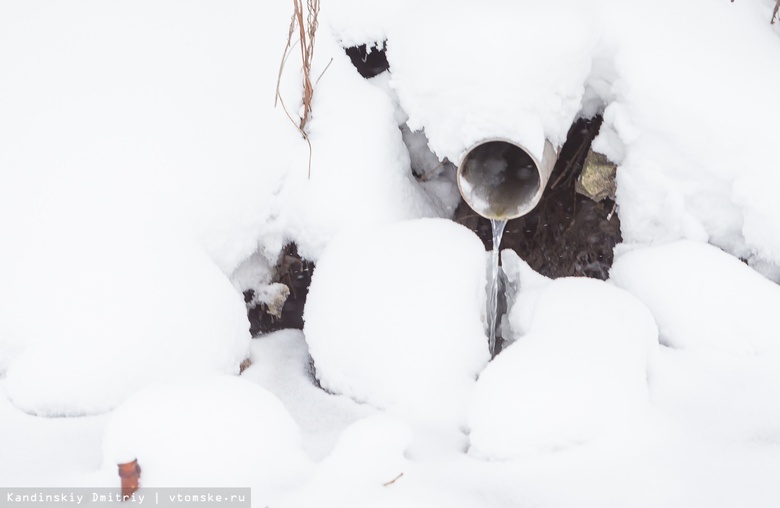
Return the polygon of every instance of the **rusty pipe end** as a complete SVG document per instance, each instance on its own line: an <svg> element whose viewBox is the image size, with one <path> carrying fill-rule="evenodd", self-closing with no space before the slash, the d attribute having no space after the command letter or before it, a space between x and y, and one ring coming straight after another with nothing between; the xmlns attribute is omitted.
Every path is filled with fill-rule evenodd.
<svg viewBox="0 0 780 508"><path fill-rule="evenodd" d="M141 471L137 459L127 463L118 464L118 473L121 479L122 500L126 500L132 497L132 495L139 489L139 482Z"/></svg>

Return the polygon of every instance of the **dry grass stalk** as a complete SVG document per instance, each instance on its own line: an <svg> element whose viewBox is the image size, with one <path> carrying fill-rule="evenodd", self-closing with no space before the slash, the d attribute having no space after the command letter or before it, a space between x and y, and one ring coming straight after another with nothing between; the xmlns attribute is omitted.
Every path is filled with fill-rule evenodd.
<svg viewBox="0 0 780 508"><path fill-rule="evenodd" d="M311 68L313 60L320 5L320 0L306 0L306 15L304 20L304 11L303 0L293 0L294 10L290 23L287 41L280 66L277 83L276 94L276 102L280 102L284 108L284 103L280 94L280 86L281 76L287 61L294 47L299 45L303 78L303 112L299 121L295 124L305 137L305 127L310 115L314 90L314 86L311 79ZM293 36L297 31L297 37L293 42Z"/></svg>
<svg viewBox="0 0 780 508"><path fill-rule="evenodd" d="M275 104L280 104L290 120L296 127L309 145L309 178L311 174L311 143L305 130L306 125L311 113L314 90L310 75L314 52L316 33L318 26L318 17L320 6L320 0L306 0L306 17L304 22L304 9L302 0L293 0L294 10L290 23L287 41L280 66L277 81ZM300 119L297 123L292 117L286 107L280 92L281 77L287 61L293 49L297 44L300 48L303 79L303 94L302 101L303 111ZM292 41L297 27L297 39Z"/></svg>

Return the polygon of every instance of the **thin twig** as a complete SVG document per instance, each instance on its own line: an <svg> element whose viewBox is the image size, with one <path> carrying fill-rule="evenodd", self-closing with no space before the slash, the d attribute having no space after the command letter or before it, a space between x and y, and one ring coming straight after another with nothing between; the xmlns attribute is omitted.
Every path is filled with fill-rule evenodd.
<svg viewBox="0 0 780 508"><path fill-rule="evenodd" d="M773 11L771 23L773 25L778 18L778 13L780 10L780 0L777 0Z"/></svg>
<svg viewBox="0 0 780 508"><path fill-rule="evenodd" d="M403 476L404 474L402 471L398 476L391 480L383 484L384 488L393 484Z"/></svg>
<svg viewBox="0 0 780 508"><path fill-rule="evenodd" d="M312 152L312 145L308 136L298 125L289 113L280 94L279 94L278 98L283 110L288 118L291 122L301 134L304 139L307 143L309 148L308 165L308 171L307 176L310 180L311 176Z"/></svg>
<svg viewBox="0 0 780 508"><path fill-rule="evenodd" d="M287 43L283 52L283 56L281 62L277 80L276 95L275 99L274 106L278 103L276 102L279 97L280 91L279 92L280 87L281 77L284 67L291 50L292 32L293 34L295 23L295 14L293 14L288 31Z"/></svg>
<svg viewBox="0 0 780 508"><path fill-rule="evenodd" d="M275 98L274 107L276 107L281 93L280 89L283 70L289 57L292 53L292 51L299 42L300 41L295 41L290 47L289 43L285 50L285 53L281 62L277 79L276 90L276 94Z"/></svg>
<svg viewBox="0 0 780 508"><path fill-rule="evenodd" d="M444 166L445 162L443 161L437 165L433 168L425 172L416 179L421 182L425 182L429 181L438 170Z"/></svg>
<svg viewBox="0 0 780 508"><path fill-rule="evenodd" d="M316 87L320 80L333 62L333 58L331 58L329 62L326 66L325 68L320 74L314 83Z"/></svg>
<svg viewBox="0 0 780 508"><path fill-rule="evenodd" d="M578 148L574 155L569 160L566 167L564 169L556 179L549 187L551 189L555 189L564 177L568 177L568 176L574 165L578 160L581 156L585 149L589 147L589 142L588 144L587 138Z"/></svg>
<svg viewBox="0 0 780 508"><path fill-rule="evenodd" d="M307 178L310 179L311 177L312 154L312 145L308 136L304 134L304 138L308 144L309 150L308 165L308 169Z"/></svg>

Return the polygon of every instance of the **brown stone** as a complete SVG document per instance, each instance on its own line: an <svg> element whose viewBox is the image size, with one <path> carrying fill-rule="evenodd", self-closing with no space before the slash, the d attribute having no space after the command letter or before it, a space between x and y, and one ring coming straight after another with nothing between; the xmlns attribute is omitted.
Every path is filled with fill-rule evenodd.
<svg viewBox="0 0 780 508"><path fill-rule="evenodd" d="M605 155L595 152L590 149L584 163L582 171L575 184L575 188L576 192L598 202L606 198L615 199L616 185L615 181L617 166L608 159Z"/></svg>

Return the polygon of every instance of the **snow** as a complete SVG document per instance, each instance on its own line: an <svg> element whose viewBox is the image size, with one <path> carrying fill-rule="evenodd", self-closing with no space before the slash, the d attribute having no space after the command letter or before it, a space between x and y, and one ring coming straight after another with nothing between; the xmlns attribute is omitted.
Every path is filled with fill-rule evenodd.
<svg viewBox="0 0 780 508"><path fill-rule="evenodd" d="M303 445L308 454L320 461L329 454L345 427L364 418L374 415L377 411L369 406L360 404L345 396L331 395L316 386L310 370L310 356L303 334L298 330L283 330L264 336L262 340L253 342L250 357L252 364L243 372L242 377L263 387L279 398L304 432Z"/></svg>
<svg viewBox="0 0 780 508"><path fill-rule="evenodd" d="M4 183L0 188L0 229L4 247L0 252L0 372L9 375L9 395L23 410L41 415L92 414L112 409L134 391L153 382L207 375L216 372L235 374L248 353L249 333L242 297L225 284L224 275L231 275L238 290L254 289L258 301L279 299L279 288L268 287L267 267L273 266L285 241L296 241L300 253L313 260L342 227L451 213L453 181L429 182L442 188L429 192L408 173L408 155L395 119L393 100L382 88L359 78L339 46L322 36L318 54L333 56L316 101L317 118L311 122L312 178L308 178L308 145L273 100L281 55L268 49L258 56L253 48L283 47L290 15L286 5L256 6L244 1L224 10L209 2L144 3L115 9L86 0L69 8L49 1L31 8L15 1L2 5L0 64L11 71L0 82L0 160ZM294 115L300 75L292 71L283 74L279 90Z"/></svg>
<svg viewBox="0 0 780 508"><path fill-rule="evenodd" d="M75 418L41 418L24 413L12 405L5 392L5 380L0 380L0 446L3 451L3 457L0 461L0 487L27 487L84 485L84 479L100 467L102 458L101 443L107 415Z"/></svg>
<svg viewBox="0 0 780 508"><path fill-rule="evenodd" d="M291 162L280 153L265 153L261 141L264 132L275 131L274 143L281 151L297 142L267 112L260 95L273 96L273 84L264 85L266 72L279 64L268 54L258 66L248 66L236 48L260 45L255 21L260 18L270 34L286 35L271 10L217 9L205 2L185 10L175 3L140 3L131 8L86 1L67 6L50 1L32 5L7 1L2 7L0 63L9 70L0 82L0 162L4 179L0 191L0 225L4 245L0 257L0 368L7 373L9 397L28 412L50 415L95 413L109 410L142 386L159 381L236 372L247 351L250 337L242 299L224 277L257 248L258 229L266 223L273 204L257 197L259 190L270 196ZM272 170L253 171L264 160ZM204 33L224 33L225 37L204 37ZM275 243L272 227L267 242Z"/></svg>
<svg viewBox="0 0 780 508"><path fill-rule="evenodd" d="M470 454L489 459L503 459L548 453L583 444L602 435L614 432L615 427L629 427L640 422L647 408L649 364L657 347L657 331L653 317L643 305L632 296L601 281L581 278L561 278L540 286L531 286L527 294L522 284L508 315L508 324L516 339L480 374L470 411L469 426ZM504 265L521 262L512 251L504 251Z"/></svg>
<svg viewBox="0 0 780 508"><path fill-rule="evenodd" d="M615 9L621 23L611 24L616 80L605 105L605 125L614 143L617 136L625 153L618 175L618 196L624 240L633 243L650 243L685 238L712 243L740 257L777 264L778 203L769 190L777 186L774 149L777 111L775 92L780 70L769 63L780 57L776 31L756 7L757 2L711 4L703 1L663 1L650 6L635 2ZM663 35L659 37L658 26L663 26Z"/></svg>
<svg viewBox="0 0 780 508"><path fill-rule="evenodd" d="M136 390L148 384L177 379L190 379L215 373L236 374L249 341L245 307L241 297L214 264L203 253L160 239L153 245L117 243L122 247L121 256L129 261L114 278L107 278L117 260L101 246L91 251L86 259L73 259L77 256L62 248L60 260L72 260L68 267L71 272L52 280L48 289L58 295L47 309L48 315L41 320L21 315L39 328L33 336L36 340L16 356L6 372L8 395L16 406L32 414L47 416L94 414L110 410ZM16 320L20 315L8 315L5 319Z"/></svg>
<svg viewBox="0 0 780 508"><path fill-rule="evenodd" d="M780 338L777 331L780 326L780 318L776 311L780 302L780 287L766 279L737 259L710 245L688 241L679 241L664 245L630 250L618 254L610 272L610 280L616 285L630 292L642 301L653 314L659 327L662 343L676 349L709 349L739 355L760 355L780 352Z"/></svg>
<svg viewBox="0 0 780 508"><path fill-rule="evenodd" d="M412 432L408 425L388 415L376 415L362 419L343 430L332 452L323 460L309 483L289 500L287 506L306 506L319 499L327 499L332 506L362 506L362 503L373 498L382 498L387 484L409 469L409 461L403 454L412 441Z"/></svg>
<svg viewBox="0 0 780 508"><path fill-rule="evenodd" d="M385 13L389 61L392 71L392 83L398 92L401 105L409 116L409 126L414 130L424 127L434 153L458 162L466 149L485 139L510 139L525 147L538 160L542 160L545 138L559 146L564 140L571 122L579 111L584 81L588 74L590 54L597 41L598 33L592 29L593 15L585 4L563 1L525 3L508 6L501 2L487 2L480 5L478 17L469 5L434 0L427 2L398 2L391 13ZM548 37L549 33L565 33L567 37ZM415 16L404 15L413 10Z"/></svg>
<svg viewBox="0 0 780 508"><path fill-rule="evenodd" d="M419 219L366 230L353 231L334 240L320 258L307 297L304 331L319 381L324 389L399 414L412 416L422 422L457 426L462 423L465 402L478 373L489 359L484 324L486 263L483 245L475 235L464 227L443 219Z"/></svg>
<svg viewBox="0 0 780 508"><path fill-rule="evenodd" d="M286 226L289 239L296 242L300 254L308 259L318 259L328 242L342 230L412 218L445 216L455 210L435 194L426 192L426 187L417 183L409 170L410 160L397 119L393 95L382 84L381 77L369 82L358 75L344 51L333 41L326 38L318 42L318 49L334 60L329 67L315 72L324 72L318 86L313 105L314 112L310 128L312 166L310 179L306 171L290 173L280 196L287 209Z"/></svg>
<svg viewBox="0 0 780 508"><path fill-rule="evenodd" d="M481 2L338 0L323 2L312 74L317 84L305 141L294 125L302 110L297 46L284 66L278 89L292 121L273 100L291 12L290 2L139 0L127 5L88 0L67 2L8 0L0 3L0 388L0 487L117 487L116 462L139 457L143 486L240 484L253 487L254 506L424 506L775 507L779 498L780 438L777 300L780 277L780 174L777 170L780 27L770 24L772 0L713 3L705 0L547 0ZM507 251L503 255L511 308L501 327L512 343L490 363L484 330L485 250L473 233L445 220L459 203L453 168L468 148L485 139L512 139L540 160L547 141L559 149L573 120L599 113L605 118L594 147L617 163L617 201L623 236L609 282L545 279ZM272 283L272 267L288 241L317 266L306 312L306 328L250 339L242 291L255 290L255 303L274 303L284 292ZM390 72L365 81L355 71L341 47L387 41ZM240 363L248 356L253 364L237 377Z"/></svg>
<svg viewBox="0 0 780 508"><path fill-rule="evenodd" d="M181 382L158 386L137 392L113 412L105 427L103 449L105 470L113 472L118 464L137 460L142 469L144 488L173 486L188 487L227 487L251 483L258 495L306 477L310 465L301 448L299 429L281 402L269 392L253 383L233 376L219 376L186 383ZM215 461L214 450L219 450L219 458Z"/></svg>

